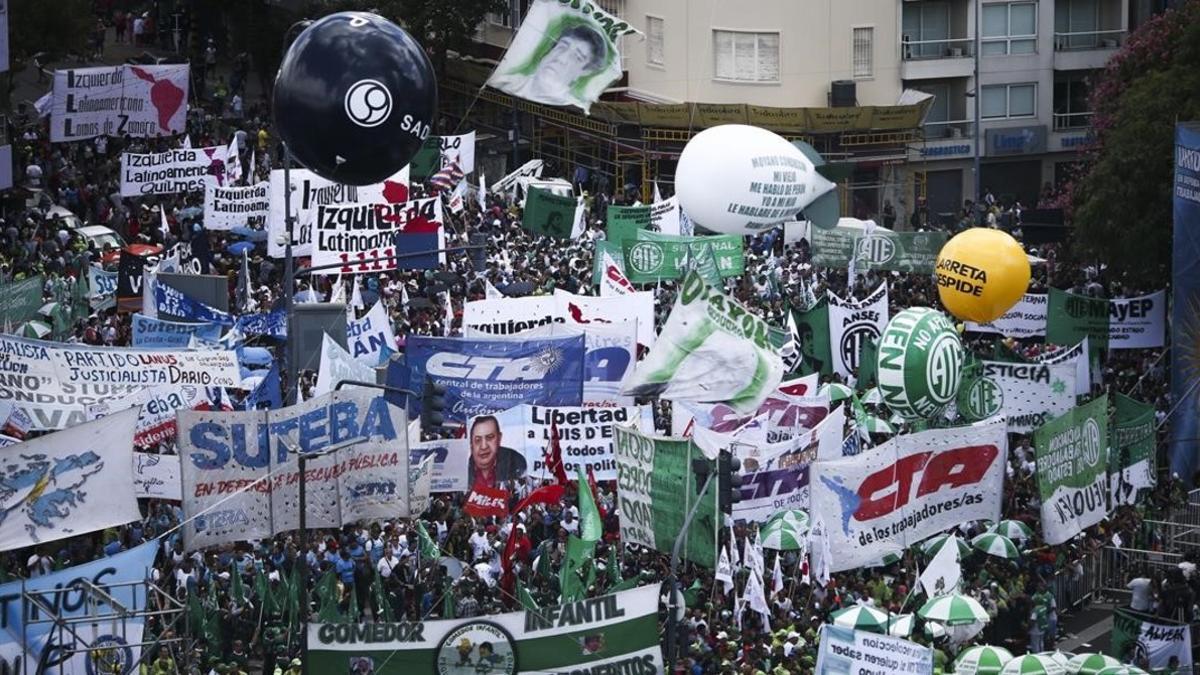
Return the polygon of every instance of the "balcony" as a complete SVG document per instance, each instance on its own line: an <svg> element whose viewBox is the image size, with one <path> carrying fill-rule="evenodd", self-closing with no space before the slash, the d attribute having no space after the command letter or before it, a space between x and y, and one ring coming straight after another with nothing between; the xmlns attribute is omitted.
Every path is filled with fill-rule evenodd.
<svg viewBox="0 0 1200 675"><path fill-rule="evenodd" d="M1059 70L1080 70L1101 68L1112 55L1124 42L1127 36L1127 31L1121 29L1074 32L1054 32L1054 69Z"/></svg>
<svg viewBox="0 0 1200 675"><path fill-rule="evenodd" d="M901 42L902 53L901 74L902 79L921 79L967 77L973 73L974 41L970 38L958 38L927 40L913 40L906 37Z"/></svg>
<svg viewBox="0 0 1200 675"><path fill-rule="evenodd" d="M1089 128L1093 112L1089 111L1085 112L1065 113L1053 113L1053 131L1069 131Z"/></svg>
<svg viewBox="0 0 1200 675"><path fill-rule="evenodd" d="M927 141L964 138L971 138L974 124L973 120L965 119L963 120L956 120L932 122L927 122L924 126L924 136Z"/></svg>

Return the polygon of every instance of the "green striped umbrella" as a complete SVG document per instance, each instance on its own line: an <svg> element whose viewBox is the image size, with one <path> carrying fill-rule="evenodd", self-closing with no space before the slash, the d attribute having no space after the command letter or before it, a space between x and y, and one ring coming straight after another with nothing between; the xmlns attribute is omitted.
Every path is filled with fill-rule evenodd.
<svg viewBox="0 0 1200 675"><path fill-rule="evenodd" d="M882 395L878 387L873 387L867 390L866 390L860 400L863 404L872 405L882 403Z"/></svg>
<svg viewBox="0 0 1200 675"><path fill-rule="evenodd" d="M1060 650L1055 650L1053 651L1039 652L1040 655L1045 656L1053 660L1065 669L1070 659L1074 657L1075 655L1071 653L1063 652Z"/></svg>
<svg viewBox="0 0 1200 675"><path fill-rule="evenodd" d="M892 434L896 434L896 429L886 420L879 416L868 413L862 416L859 421L863 429L869 433Z"/></svg>
<svg viewBox="0 0 1200 675"><path fill-rule="evenodd" d="M914 614L906 614L894 615L889 618L887 625L887 632L890 636L905 638L911 635L914 625Z"/></svg>
<svg viewBox="0 0 1200 675"><path fill-rule="evenodd" d="M778 513L765 524L760 532L763 547L776 550L802 550L808 542L806 537L809 527L808 517L805 512L797 510L790 510Z"/></svg>
<svg viewBox="0 0 1200 675"><path fill-rule="evenodd" d="M971 647L963 651L955 661L954 671L960 675L998 675L1005 664L1013 659L1013 655L1005 648L987 645L980 645Z"/></svg>
<svg viewBox="0 0 1200 675"><path fill-rule="evenodd" d="M869 568L880 567L885 567L898 562L902 559L900 553L890 552L884 554L878 559L866 564L865 567Z"/></svg>
<svg viewBox="0 0 1200 675"><path fill-rule="evenodd" d="M1094 675L1107 668L1120 667L1124 665L1117 659L1107 655L1096 653L1083 653L1075 656L1066 663L1066 671L1072 675Z"/></svg>
<svg viewBox="0 0 1200 675"><path fill-rule="evenodd" d="M1006 663L999 675L1065 675L1066 670L1052 658L1038 654L1017 657Z"/></svg>
<svg viewBox="0 0 1200 675"><path fill-rule="evenodd" d="M837 611L832 614L833 624L850 628L884 634L888 621L888 615L884 612L865 605L859 604L854 606Z"/></svg>
<svg viewBox="0 0 1200 675"><path fill-rule="evenodd" d="M986 624L990 619L983 607L973 598L969 596L955 593L936 597L926 602L917 612L919 616L928 621L937 621L951 626L981 622Z"/></svg>
<svg viewBox="0 0 1200 675"><path fill-rule="evenodd" d="M853 390L847 385L836 383L828 383L821 386L818 390L818 396L829 395L831 403L842 400L849 399L853 396Z"/></svg>
<svg viewBox="0 0 1200 675"><path fill-rule="evenodd" d="M1024 542L1032 538L1033 534L1032 529L1027 525L1021 521L1005 519L989 527L987 531L1003 535L1015 541Z"/></svg>
<svg viewBox="0 0 1200 675"><path fill-rule="evenodd" d="M1020 553L1012 540L1004 535L989 532L979 535L972 539L971 543L973 547L989 555L1012 560L1019 557Z"/></svg>
<svg viewBox="0 0 1200 675"><path fill-rule="evenodd" d="M968 557L972 552L971 545L956 535L948 533L944 533L935 536L925 541L920 544L923 553L929 558L934 557L949 540L953 539L958 547L960 559Z"/></svg>
<svg viewBox="0 0 1200 675"><path fill-rule="evenodd" d="M1129 665L1121 665L1119 666L1106 668L1097 672L1096 675L1149 675L1145 670Z"/></svg>

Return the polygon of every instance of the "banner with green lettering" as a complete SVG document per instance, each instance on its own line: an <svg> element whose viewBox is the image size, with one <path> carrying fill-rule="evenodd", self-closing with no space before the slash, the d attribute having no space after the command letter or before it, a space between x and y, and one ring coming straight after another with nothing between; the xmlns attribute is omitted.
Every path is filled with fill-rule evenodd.
<svg viewBox="0 0 1200 675"><path fill-rule="evenodd" d="M649 226L651 219L651 206L628 206L608 205L606 213L606 237L607 241L621 248L626 240L632 240L636 235L638 231L644 230Z"/></svg>
<svg viewBox="0 0 1200 675"><path fill-rule="evenodd" d="M1114 506L1135 504L1140 490L1153 488L1156 482L1155 459L1155 411L1154 407L1118 393L1115 399L1115 411L1113 423L1109 462L1110 488Z"/></svg>
<svg viewBox="0 0 1200 675"><path fill-rule="evenodd" d="M663 553L671 553L677 535L681 534L686 515L699 500L696 513L686 533L680 551L682 558L708 568L715 568L717 531L721 521L717 508L717 492L714 480L705 495L698 495L701 485L692 469L692 459L705 457L691 439L683 439L647 436L631 428L614 425L614 446L618 470L618 488L621 537L623 543L646 546Z"/></svg>
<svg viewBox="0 0 1200 675"><path fill-rule="evenodd" d="M687 270L689 255L699 258L706 255L705 246L711 247L717 270L722 278L741 276L745 269L744 258L743 237L736 235L694 236L669 235L638 229L632 239L627 239L622 243L626 276L634 284L653 283L662 280L675 280L681 278Z"/></svg>
<svg viewBox="0 0 1200 675"><path fill-rule="evenodd" d="M34 316L43 305L43 291L44 281L42 276L38 275L32 277L0 286L0 328L14 327L18 324Z"/></svg>
<svg viewBox="0 0 1200 675"><path fill-rule="evenodd" d="M818 266L840 268L848 267L851 260L855 260L855 269L861 272L872 269L931 274L936 263L937 256L946 241L946 232L897 232L876 228L868 234L863 229L841 226L831 229L810 228L812 251L812 263Z"/></svg>
<svg viewBox="0 0 1200 675"><path fill-rule="evenodd" d="M521 222L523 228L535 234L562 239L570 239L576 218L577 199L573 196L560 195L546 189L530 187L526 199Z"/></svg>
<svg viewBox="0 0 1200 675"><path fill-rule="evenodd" d="M1108 512L1107 468L1108 464L1107 395L1094 400L1046 423L1034 432L1034 441L1037 479L1041 498L1041 514L1044 540L1054 546L1067 541L1086 528L1103 520Z"/></svg>
<svg viewBox="0 0 1200 675"><path fill-rule="evenodd" d="M658 585L536 609L454 620L389 623L308 623L309 673L336 674L407 675L419 673L450 675L486 673L492 675L581 672L662 673L663 666L658 627Z"/></svg>

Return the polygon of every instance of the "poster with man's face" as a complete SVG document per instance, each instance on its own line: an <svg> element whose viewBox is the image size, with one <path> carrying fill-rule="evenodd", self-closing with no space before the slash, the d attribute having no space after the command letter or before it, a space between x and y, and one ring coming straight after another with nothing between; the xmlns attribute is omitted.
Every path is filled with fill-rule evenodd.
<svg viewBox="0 0 1200 675"><path fill-rule="evenodd" d="M535 0L511 45L488 84L511 95L535 102L550 105L572 105L587 111L603 90L621 77L619 54L615 40L620 36L637 31L621 20L606 13L596 3L569 3L558 0Z"/></svg>

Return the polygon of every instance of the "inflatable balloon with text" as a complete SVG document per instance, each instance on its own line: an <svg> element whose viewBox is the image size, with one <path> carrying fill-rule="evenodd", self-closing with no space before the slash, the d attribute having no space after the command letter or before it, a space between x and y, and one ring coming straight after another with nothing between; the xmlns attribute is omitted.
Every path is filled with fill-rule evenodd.
<svg viewBox="0 0 1200 675"><path fill-rule="evenodd" d="M315 21L298 36L285 55L276 78L273 97L274 117L281 137L299 163L320 176L342 184L363 185L381 182L407 165L429 135L437 107L437 85L432 65L423 48L404 30L380 16L365 12L340 12Z"/></svg>
<svg viewBox="0 0 1200 675"><path fill-rule="evenodd" d="M943 313L929 308L915 307L900 311L889 321L879 339L877 354L877 378L883 403L894 413L907 420L929 419L941 413L954 400L959 388L964 356L961 340L954 326Z"/></svg>
<svg viewBox="0 0 1200 675"><path fill-rule="evenodd" d="M1021 245L1010 235L1000 230L987 228L971 228L951 238L940 251L936 262L935 277L941 302L953 315L961 319L982 323L990 322L1002 316L1022 298L1027 289L1031 274L1028 258Z"/></svg>
<svg viewBox="0 0 1200 675"><path fill-rule="evenodd" d="M706 129L692 138L682 151L677 167L675 185L680 206L692 221L711 231L729 234L754 235L796 218L798 212L819 227L828 229L836 226L839 214L836 185L822 174L830 166L809 146L801 142L792 143L772 132L754 126L731 124Z"/></svg>

